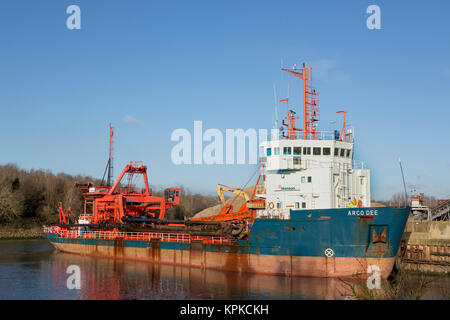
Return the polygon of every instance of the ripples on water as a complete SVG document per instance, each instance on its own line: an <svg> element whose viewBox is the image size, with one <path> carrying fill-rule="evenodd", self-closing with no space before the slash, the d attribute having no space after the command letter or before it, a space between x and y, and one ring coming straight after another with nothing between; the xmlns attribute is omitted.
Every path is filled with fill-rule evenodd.
<svg viewBox="0 0 450 320"><path fill-rule="evenodd" d="M51 244L44 240L0 240L0 299L234 299L344 299L341 293L345 291L339 279L285 277L236 273L163 265L132 261L89 257L55 251ZM81 290L69 290L66 285L68 275L65 270L71 265L78 265L81 271ZM443 279L448 283L448 277Z"/></svg>

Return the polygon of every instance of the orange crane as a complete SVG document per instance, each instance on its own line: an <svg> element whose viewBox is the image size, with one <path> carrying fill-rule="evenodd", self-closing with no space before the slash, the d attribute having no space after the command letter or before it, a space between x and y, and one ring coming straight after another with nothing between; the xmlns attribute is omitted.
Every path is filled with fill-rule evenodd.
<svg viewBox="0 0 450 320"><path fill-rule="evenodd" d="M144 166L142 162L130 162L123 170L116 182L111 187L113 174L113 146L114 128L110 123L109 128L109 154L107 168L108 171L107 186L96 186L92 183L82 184L75 184L81 193L84 199L84 208L83 213L79 218L79 223L88 223L97 224L102 223L121 224L127 219L139 218L144 219L163 220L167 209L180 203L180 188L169 188L164 191L164 196L161 197L153 196L149 187L147 175L147 166ZM70 219L71 209L69 206L67 215L64 213L62 204L60 201L59 206L60 224L70 224ZM142 175L145 185L144 189L138 189L133 186L136 175ZM127 176L126 182L122 181L125 176Z"/></svg>
<svg viewBox="0 0 450 320"><path fill-rule="evenodd" d="M123 218L134 217L138 217L161 220L164 219L165 211L170 207L179 204L180 192L180 188L169 188L164 191L164 197L159 197L153 196L150 191L147 176L147 167L140 162L130 162L124 169L112 187L96 187L92 184L88 184L84 185L76 184L85 199L85 212L79 219L93 223L123 223ZM142 175L146 186L140 190L133 187L133 182L135 175ZM121 184L122 180L126 174L128 175L127 184Z"/></svg>

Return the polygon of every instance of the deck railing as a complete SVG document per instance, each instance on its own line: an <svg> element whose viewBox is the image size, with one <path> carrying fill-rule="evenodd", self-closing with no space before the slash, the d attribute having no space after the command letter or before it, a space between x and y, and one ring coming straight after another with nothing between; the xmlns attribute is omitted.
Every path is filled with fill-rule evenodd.
<svg viewBox="0 0 450 320"><path fill-rule="evenodd" d="M143 241L160 240L162 242L173 242L190 243L193 241L200 241L204 243L219 244L237 244L237 240L228 238L221 236L213 236L195 235L179 233L166 233L144 232L130 232L108 231L87 231L82 228L72 229L63 229L57 226L44 226L43 233L55 233L58 237L63 238L91 239L108 240L117 240L115 239Z"/></svg>
<svg viewBox="0 0 450 320"><path fill-rule="evenodd" d="M328 140L343 141L340 138L339 132L331 131L319 131L315 133L315 140ZM268 129L268 133L266 137L267 141L280 140L288 139L282 135L288 133L286 132L283 133L277 130L273 131ZM299 139L303 140L305 138L303 132L295 132L295 139ZM352 136L346 138L348 143L349 142L353 143L354 141ZM312 139L312 135L310 132L310 139Z"/></svg>

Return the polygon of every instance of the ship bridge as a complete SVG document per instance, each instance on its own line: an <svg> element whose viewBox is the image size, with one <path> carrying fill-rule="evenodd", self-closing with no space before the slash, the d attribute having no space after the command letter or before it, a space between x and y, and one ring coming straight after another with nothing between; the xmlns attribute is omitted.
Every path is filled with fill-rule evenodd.
<svg viewBox="0 0 450 320"><path fill-rule="evenodd" d="M370 171L364 167L364 163L355 161L353 149L354 145L353 141L346 141L336 140L334 133L326 138L313 140L276 138L261 142L260 151L263 156L259 159L265 168L266 174L265 188L266 194L261 196L266 198L266 212L260 212L261 216L289 218L291 209L316 209L358 207L370 207Z"/></svg>
<svg viewBox="0 0 450 320"><path fill-rule="evenodd" d="M265 194L259 194L260 197L265 198L266 208L258 212L259 217L276 217L289 220L291 210L320 209L355 207L369 207L371 203L370 192L370 171L364 168L364 164L354 161L354 145L353 130L346 122L347 111L343 110L335 112L343 116L343 125L341 130L335 130L331 132L318 130L317 125L320 116L318 104L318 91L312 88L312 71L303 64L302 68L281 69L302 80L303 86L303 128L297 128L294 123L298 118L295 111L291 110L289 98L279 100L286 103L286 116L282 122L282 126L272 131L272 135L265 141L260 144L260 159L266 172L265 187Z"/></svg>
<svg viewBox="0 0 450 320"><path fill-rule="evenodd" d="M261 162L264 163L267 171L280 170L292 170L305 169L317 165L328 165L332 162L344 164L351 167L360 165L353 161L353 141L343 141L339 140L339 135L334 132L321 132L316 140L305 140L301 138L290 139L286 139L281 136L274 137L263 142L260 146Z"/></svg>

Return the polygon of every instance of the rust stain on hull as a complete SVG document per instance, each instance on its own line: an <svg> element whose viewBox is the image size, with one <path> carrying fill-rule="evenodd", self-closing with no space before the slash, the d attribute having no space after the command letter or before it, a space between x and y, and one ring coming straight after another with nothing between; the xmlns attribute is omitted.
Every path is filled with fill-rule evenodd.
<svg viewBox="0 0 450 320"><path fill-rule="evenodd" d="M114 240L114 257L120 257L124 256L124 239L122 238L117 238L115 239ZM97 250L98 252L98 247Z"/></svg>
<svg viewBox="0 0 450 320"><path fill-rule="evenodd" d="M351 258L335 257L331 258L321 257L307 257L272 255L244 254L236 252L222 253L206 251L195 247L188 250L181 250L161 249L156 243L147 248L122 247L118 241L116 246L100 246L96 247L82 244L54 243L56 248L65 252L102 257L113 257L119 259L124 259L149 262L156 266L160 264L183 266L198 268L261 274L291 276L328 277L366 277L367 265L378 265L381 269L382 278L388 277L395 262L395 257L383 258Z"/></svg>
<svg viewBox="0 0 450 320"><path fill-rule="evenodd" d="M160 240L158 239L152 239L149 244L148 251L148 256L152 262L158 263L160 260L161 251L160 244Z"/></svg>

